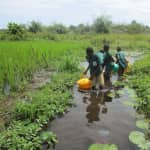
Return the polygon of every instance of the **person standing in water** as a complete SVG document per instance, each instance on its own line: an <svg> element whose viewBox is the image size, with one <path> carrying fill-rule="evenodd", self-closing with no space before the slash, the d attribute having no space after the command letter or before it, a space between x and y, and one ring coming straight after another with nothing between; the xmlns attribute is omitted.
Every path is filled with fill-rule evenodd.
<svg viewBox="0 0 150 150"><path fill-rule="evenodd" d="M104 87L104 50L101 50L96 53L96 54L99 59L100 65L100 80L99 78L100 82L100 89L103 89Z"/></svg>
<svg viewBox="0 0 150 150"><path fill-rule="evenodd" d="M115 60L110 52L109 48L110 48L108 44L104 44L104 49L103 47L104 51L104 65L105 69L104 78L106 82L110 82L110 77L111 79L113 65L115 61Z"/></svg>
<svg viewBox="0 0 150 150"><path fill-rule="evenodd" d="M100 72L101 72L99 59L94 53L94 52L93 48L89 47L86 49L86 58L89 64L87 68L84 72L84 74L87 74L88 70L90 70L90 78L92 81L92 89L95 90L98 88L96 87L98 83L99 88L100 87L99 83L101 82L99 82L100 76Z"/></svg>
<svg viewBox="0 0 150 150"><path fill-rule="evenodd" d="M121 47L117 47L117 51L116 56L117 63L119 66L118 76L120 77L123 76L125 68L127 67L127 64L128 62L125 56L125 55L122 50Z"/></svg>

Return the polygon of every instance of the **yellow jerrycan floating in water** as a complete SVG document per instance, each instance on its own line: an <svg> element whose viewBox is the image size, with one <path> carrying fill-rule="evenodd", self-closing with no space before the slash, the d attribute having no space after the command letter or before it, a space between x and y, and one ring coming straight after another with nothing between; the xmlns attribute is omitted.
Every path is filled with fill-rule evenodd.
<svg viewBox="0 0 150 150"><path fill-rule="evenodd" d="M82 77L81 79L77 81L78 87L80 90L90 90L92 86L92 84L91 80L87 77Z"/></svg>

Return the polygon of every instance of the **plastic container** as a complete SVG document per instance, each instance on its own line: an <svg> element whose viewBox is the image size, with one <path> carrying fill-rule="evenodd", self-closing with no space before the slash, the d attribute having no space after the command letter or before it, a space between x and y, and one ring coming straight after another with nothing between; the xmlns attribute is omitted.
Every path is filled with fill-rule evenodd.
<svg viewBox="0 0 150 150"><path fill-rule="evenodd" d="M114 73L118 72L119 68L119 65L115 63L113 65L113 72L116 72Z"/></svg>
<svg viewBox="0 0 150 150"><path fill-rule="evenodd" d="M128 62L127 66L124 71L124 74L129 73L131 69L131 64Z"/></svg>
<svg viewBox="0 0 150 150"><path fill-rule="evenodd" d="M85 77L87 78L81 78L81 79L77 81L78 86L80 90L90 90L92 86L92 84L91 80L88 79L90 78Z"/></svg>

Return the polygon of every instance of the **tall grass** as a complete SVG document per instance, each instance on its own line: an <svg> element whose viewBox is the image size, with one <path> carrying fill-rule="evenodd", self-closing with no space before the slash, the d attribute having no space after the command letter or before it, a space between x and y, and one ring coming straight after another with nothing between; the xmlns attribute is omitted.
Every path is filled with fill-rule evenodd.
<svg viewBox="0 0 150 150"><path fill-rule="evenodd" d="M54 68L56 67L55 62L58 61L62 60L62 58L65 54L66 51L71 51L75 58L84 52L85 47L87 46L87 42L81 42L75 41L69 42L65 41L61 42L47 41L32 41L34 42L28 41L23 41L19 42L1 42L0 45L0 87L2 88L7 84L11 85L11 89L16 89L20 87L22 83L23 83L32 79L32 76L35 71L43 67L49 67Z"/></svg>
<svg viewBox="0 0 150 150"><path fill-rule="evenodd" d="M150 35L148 34L125 34L121 33L123 34L93 34L75 35L76 34L68 35L60 35L58 38L58 40L64 39L62 40L70 39L76 41L76 40L85 41L89 41L91 45L98 49L102 48L104 39L110 43L111 49L115 49L117 46L121 46L124 50L139 50L137 51L146 50L150 50Z"/></svg>
<svg viewBox="0 0 150 150"><path fill-rule="evenodd" d="M138 109L143 112L146 116L146 117L150 118L150 110L149 112L150 108L150 77L149 79L150 75L150 54L146 54L145 57L140 60L137 61L133 66L132 73L131 71L132 76L130 76L130 79L132 86L135 90L139 98L138 101Z"/></svg>
<svg viewBox="0 0 150 150"><path fill-rule="evenodd" d="M85 52L85 48L88 46L92 46L96 50L100 50L103 46L103 42L106 41L110 42L111 49L116 49L117 46L121 46L125 50L130 50L128 51L136 50L141 51L146 50L150 50L150 35L146 34L136 34L132 35L128 34L92 34L77 35L73 34L68 34L62 35L57 36L57 41L48 41L44 40L34 41L26 41L12 42L6 41L0 42L0 88L3 89L7 88L16 89L20 88L23 84L27 81L31 80L33 73L37 70L44 67L51 67L56 68L57 63L59 65L59 69L68 69L76 66L72 64L77 60L75 59L84 58ZM66 51L70 51L73 56L66 56Z"/></svg>

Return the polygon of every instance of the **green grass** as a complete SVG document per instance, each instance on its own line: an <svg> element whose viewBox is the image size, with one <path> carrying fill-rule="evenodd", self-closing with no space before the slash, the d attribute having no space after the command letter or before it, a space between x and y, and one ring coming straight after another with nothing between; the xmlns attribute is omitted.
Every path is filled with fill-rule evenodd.
<svg viewBox="0 0 150 150"><path fill-rule="evenodd" d="M59 63L59 61L63 60L63 56L66 55L66 52L69 51L73 54L75 58L80 58L80 57L84 58L85 54L85 48L88 46L92 46L97 51L103 47L103 41L105 40L110 42L111 49L115 50L117 46L122 46L123 50L127 50L131 51L136 50L141 51L146 50L150 50L150 36L143 34L132 35L128 34L108 34L92 35L88 34L82 35L66 34L68 35L59 35L57 41L48 41L44 40L9 42L11 41L4 41L0 42L0 79L0 88L2 89L7 84L11 86L11 88L16 90L22 88L24 84L25 84L32 79L32 76L35 71L41 68L46 67L56 68Z"/></svg>
<svg viewBox="0 0 150 150"><path fill-rule="evenodd" d="M51 83L39 90L26 93L25 97L18 100L14 103L10 111L11 117L10 121L0 135L0 149L21 149L25 150L36 149L42 149L41 146L43 143L47 143L51 146L57 141L56 137L53 133L41 132L44 126L57 115L64 113L67 108L72 102L72 90L71 90L79 76L78 61L85 58L85 48L88 46L93 46L97 50L102 47L104 39L110 41L111 49L115 49L119 45L125 50L150 50L149 42L150 36L148 35L139 35L117 34L112 34L106 35L62 35L58 37L57 41L46 41L42 40L38 41L28 41L12 42L6 41L0 42L0 86L2 90L4 82L8 82L12 89L18 90L27 82L31 80L34 72L42 68L49 68L56 69L58 74L53 76ZM147 115L145 116L149 116L150 104L150 86L149 73L150 67L150 54L133 65L132 75L130 80L139 97L139 109Z"/></svg>
<svg viewBox="0 0 150 150"><path fill-rule="evenodd" d="M133 68L131 74L130 78L131 86L135 89L137 94L139 98L138 100L138 104L139 104L137 109L140 111L142 111L146 116L146 117L150 118L150 110L149 112L150 108L150 60L149 62L150 58L150 54L145 54L145 57L141 59L136 62L135 63L132 68Z"/></svg>
<svg viewBox="0 0 150 150"><path fill-rule="evenodd" d="M13 108L11 113L12 119L11 119L9 124L5 130L0 133L0 149L17 150L15 149L29 150L33 150L42 149L42 144L47 143L52 148L53 144L57 142L56 136L52 133L50 132L46 133L48 132L41 133L41 130L42 132L44 126L48 124L49 121L55 118L55 116L60 115L58 114L63 114L68 107L68 106L72 105L72 90L71 90L74 85L75 81L78 79L79 75L77 72L71 73L73 74L68 74L68 72L63 72L53 76L52 80L51 78L51 83L45 86L42 90L34 92L30 92L26 94L26 98L20 99L13 105Z"/></svg>
<svg viewBox="0 0 150 150"><path fill-rule="evenodd" d="M26 81L30 81L32 78L33 73L37 70L44 67L48 67L56 69L58 63L63 59L64 55L66 55L66 52L70 52L76 59L77 55L78 57L82 57L84 54L84 50L87 46L88 44L87 42L79 41L63 41L59 42L49 41L22 41L20 42L1 42L0 45L0 75L0 87L3 88L4 84L7 84L4 82L8 82L8 83L11 87L11 89L15 89L15 90L22 87L22 84L26 83Z"/></svg>
<svg viewBox="0 0 150 150"><path fill-rule="evenodd" d="M111 49L115 50L117 46L121 46L124 50L134 51L132 50L141 51L146 50L150 50L150 35L148 34L127 34L121 33L123 34L87 34L79 35L73 34L59 35L58 39L60 42L63 38L63 40L68 40L68 39L76 41L88 41L93 46L97 49L101 49L103 46L103 41L105 40L109 42L111 46Z"/></svg>

